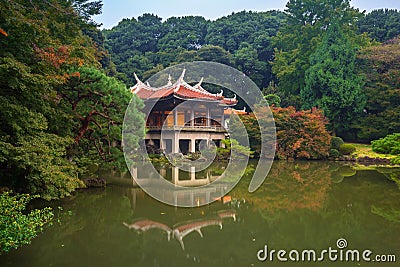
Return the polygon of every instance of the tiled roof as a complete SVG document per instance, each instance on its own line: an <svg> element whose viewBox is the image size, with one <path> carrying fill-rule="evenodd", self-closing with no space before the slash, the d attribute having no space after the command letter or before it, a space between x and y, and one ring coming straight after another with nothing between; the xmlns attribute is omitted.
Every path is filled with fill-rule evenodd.
<svg viewBox="0 0 400 267"><path fill-rule="evenodd" d="M238 101L234 98L225 98L222 94L222 92L218 94L213 94L204 89L201 85L202 80L194 86L190 85L183 80L185 70L175 84L172 84L170 81L167 85L160 87L156 88L142 82L138 79L136 75L137 84L131 88L132 93L136 94L140 98L144 100L155 100L164 98L168 97L172 95L178 98L185 99L201 99L207 101L217 101L224 105L235 105Z"/></svg>

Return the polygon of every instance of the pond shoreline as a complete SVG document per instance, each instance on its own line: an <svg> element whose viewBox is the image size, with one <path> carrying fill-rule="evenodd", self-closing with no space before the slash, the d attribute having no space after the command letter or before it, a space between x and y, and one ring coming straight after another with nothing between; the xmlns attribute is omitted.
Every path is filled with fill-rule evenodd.
<svg viewBox="0 0 400 267"><path fill-rule="evenodd" d="M360 157L348 156L342 156L337 158L315 159L301 160L304 161L326 161L355 163L368 166L379 166L396 167L400 167L400 165L398 164L393 164L389 158L384 158L364 156ZM149 162L156 163L162 163L169 164L168 158L164 157L159 157L157 158L152 158ZM298 160L292 159L279 159L277 158L273 160L276 161L287 161L289 162L296 161ZM216 161L217 162L223 162L230 161L227 159L221 159ZM251 158L254 160L258 160L260 158ZM186 163L190 163L189 159Z"/></svg>
<svg viewBox="0 0 400 267"><path fill-rule="evenodd" d="M367 166L377 166L396 167L400 167L400 165L391 163L390 159L386 158L380 158L364 156L362 157L343 156L335 159L328 159L328 161L334 161L347 162L354 163Z"/></svg>

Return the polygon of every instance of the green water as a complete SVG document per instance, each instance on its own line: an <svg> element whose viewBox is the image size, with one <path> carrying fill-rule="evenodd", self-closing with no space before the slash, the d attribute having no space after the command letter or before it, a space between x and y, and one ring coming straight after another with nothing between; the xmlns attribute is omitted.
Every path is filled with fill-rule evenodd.
<svg viewBox="0 0 400 267"><path fill-rule="evenodd" d="M264 184L255 193L249 193L247 189L250 177L246 177L224 198L206 206L194 208L177 208L162 204L143 193L140 189L133 187L129 177L118 175L109 175L107 188L81 191L71 198L52 203L53 207L62 206L63 211L56 211L58 219L29 245L13 251L7 255L0 256L0 266L225 266L397 266L400 259L400 191L396 183L388 179L397 177L399 170L386 169L370 170L356 170L338 163L318 162L275 162ZM318 252L329 247L336 249L336 240L344 237L348 243L348 249L371 250L374 254L396 254L397 263L379 263L331 261L326 257L324 262L280 262L275 258L261 263L257 258L257 252L266 245L271 249L299 250L313 249ZM146 222L150 221L171 229L193 225L204 224L201 230L203 237L195 231L182 238L182 245L174 235L168 240L167 231L157 228L141 231L126 228L122 223ZM222 228L212 222L221 222ZM218 164L212 168L219 169Z"/></svg>

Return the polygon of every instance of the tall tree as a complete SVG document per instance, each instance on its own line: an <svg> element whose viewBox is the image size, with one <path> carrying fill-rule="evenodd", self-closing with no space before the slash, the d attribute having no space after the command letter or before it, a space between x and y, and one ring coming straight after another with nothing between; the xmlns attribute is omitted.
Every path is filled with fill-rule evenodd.
<svg viewBox="0 0 400 267"><path fill-rule="evenodd" d="M8 36L0 36L0 44L2 48L0 52L0 97L2 104L0 108L0 116L2 123L0 130L0 168L4 176L1 183L12 188L19 188L32 193L39 193L43 197L48 199L66 196L84 184L77 178L78 172L77 167L66 159L66 147L72 144L73 140L69 134L70 129L60 130L65 118L62 111L57 109L57 94L55 87L59 82L60 77L54 70L66 59L61 56L62 51L54 50L54 46L64 43L68 45L75 40L74 52L82 51L81 55L88 55L87 50L81 50L80 45L88 40L84 38L78 40L79 32L74 23L69 32L64 32L66 21L76 20L77 16L73 8L64 6L54 1L40 2L12 1L0 2L0 27L6 32ZM49 64L41 64L41 57L45 58ZM59 10L63 10L62 16L57 16Z"/></svg>
<svg viewBox="0 0 400 267"><path fill-rule="evenodd" d="M89 22L87 17L98 10L98 3L84 0L68 1L59 0L37 1L0 1L0 27L5 34L0 34L0 100L2 104L0 108L0 169L4 176L0 183L4 185L31 193L38 193L42 198L51 199L67 196L77 188L84 185L77 176L86 168L82 162L96 161L100 158L114 160L119 156L120 127L124 114L122 110L129 100L129 93L124 86L97 70L101 65L99 61L103 58L93 39L83 33L87 30L95 31L95 25ZM95 128L92 135L84 131L85 117L89 123L90 129ZM104 148L97 150L93 148L94 138L101 141ZM87 116L94 110L98 112L91 117ZM143 122L138 117L138 123ZM108 144L112 145L108 151Z"/></svg>
<svg viewBox="0 0 400 267"><path fill-rule="evenodd" d="M158 42L166 33L160 17L155 15L146 13L136 19L124 19L115 27L111 30L102 30L105 40L104 39L105 46L109 51L116 66L116 70L120 73L119 78L129 85L133 85L134 81L133 72L135 72L141 76L145 71L149 70L155 66L158 62L151 62L148 56L145 56L146 53L154 53L158 51Z"/></svg>
<svg viewBox="0 0 400 267"><path fill-rule="evenodd" d="M299 95L300 91L305 85L305 72L310 67L309 58L319 45L322 37L327 28L331 24L332 19L336 18L338 23L346 35L352 36L354 42L361 45L365 40L361 37L354 35L355 25L356 20L360 15L359 11L350 7L349 0L290 0L286 6L287 22L273 40L273 45L275 48L275 57L273 63L272 71L277 77L280 89L284 95L283 102L283 106L290 105L301 106L301 101Z"/></svg>
<svg viewBox="0 0 400 267"><path fill-rule="evenodd" d="M59 88L59 93L61 97L61 101L60 105L67 110L71 110L72 120L72 127L74 131L75 148L82 150L84 155L88 156L92 153L99 156L98 162L111 162L115 168L116 164L124 165L124 160L120 147L116 142L121 139L121 127L125 110L131 100L132 102L130 107L138 109L142 107L141 102L136 96L132 96L131 92L127 90L126 86L114 78L110 78L100 71L92 67L80 67L69 72L66 83ZM139 115L135 123L136 135L141 136L144 134L143 119Z"/></svg>
<svg viewBox="0 0 400 267"><path fill-rule="evenodd" d="M310 67L306 70L305 77L305 86L301 90L301 98L303 102L302 108L307 109L314 107L321 108L330 121L331 127L335 132L345 131L349 129L350 125L361 113L365 104L365 98L362 91L364 84L362 77L356 74L355 70L356 50L349 39L346 37L337 23L333 21L328 27L321 44L311 56L309 61Z"/></svg>
<svg viewBox="0 0 400 267"><path fill-rule="evenodd" d="M352 128L356 131L356 138L368 141L378 139L392 133L396 133L400 132L400 44L400 38L396 38L377 46L372 46L362 50L358 56L358 63L360 75L366 75L366 85L364 90L367 97L367 101L364 115L358 121L354 123Z"/></svg>

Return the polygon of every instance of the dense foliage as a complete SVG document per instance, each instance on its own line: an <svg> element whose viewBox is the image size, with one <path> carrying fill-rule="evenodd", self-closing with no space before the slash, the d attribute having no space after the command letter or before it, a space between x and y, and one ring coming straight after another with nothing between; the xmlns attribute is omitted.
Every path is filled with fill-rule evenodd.
<svg viewBox="0 0 400 267"><path fill-rule="evenodd" d="M373 151L377 152L378 153L389 154L396 155L400 155L400 133L395 133L393 134L387 135L387 136L378 140L375 140L371 142Z"/></svg>
<svg viewBox="0 0 400 267"><path fill-rule="evenodd" d="M236 160L250 158L254 153L249 147L241 146L237 140L233 139L226 139L221 141L224 145L224 147L218 147L216 151L216 160Z"/></svg>
<svg viewBox="0 0 400 267"><path fill-rule="evenodd" d="M272 108L272 113L275 121L276 131L276 157L280 159L320 159L328 157L330 148L331 137L326 128L327 120L323 115L322 111L314 108L310 110L302 111L298 111L292 106L287 108ZM268 140L268 131L260 131L260 125L268 125L269 116L259 118L255 118L254 114L249 114L239 116L245 127L249 137L250 147L258 157L260 156L261 140L261 135ZM230 127L232 131L240 129L239 124L236 120L231 120ZM260 106L258 111L260 115L267 113L264 106Z"/></svg>
<svg viewBox="0 0 400 267"><path fill-rule="evenodd" d="M400 165L400 156L398 156L396 157L391 159L391 163L396 165Z"/></svg>
<svg viewBox="0 0 400 267"><path fill-rule="evenodd" d="M7 252L13 248L16 248L25 244L30 244L31 240L36 237L38 233L42 231L44 226L52 220L53 216L51 208L37 209L33 210L26 214L24 211L28 202L36 196L31 196L27 194L14 195L9 192L4 192L0 194L0 254L3 252Z"/></svg>
<svg viewBox="0 0 400 267"><path fill-rule="evenodd" d="M367 100L363 116L353 123L350 138L364 140L373 140L381 138L391 133L400 132L400 78L400 38L395 38L383 44L370 47L362 50L358 57L358 68L360 73L365 75L366 79L366 83L364 90Z"/></svg>
<svg viewBox="0 0 400 267"><path fill-rule="evenodd" d="M344 145L344 142L342 138L335 136L334 135L331 139L331 148L334 149L339 150L340 147L343 143Z"/></svg>
<svg viewBox="0 0 400 267"><path fill-rule="evenodd" d="M327 120L323 115L322 111L314 108L310 110L298 111L293 107L287 108L274 108L273 113L275 120L277 136L277 148L276 153L278 158L282 158L287 159L291 158L296 159L319 159L328 157L330 147L331 137L326 128Z"/></svg>
<svg viewBox="0 0 400 267"><path fill-rule="evenodd" d="M122 73L121 78L130 85L135 82L131 72L135 72L140 76L147 78L155 72L176 63L197 60L214 61L234 66L241 70L251 78L261 87L266 87L272 78L269 62L273 59L273 49L271 45L271 38L274 37L285 20L285 15L278 11L256 12L248 12L242 11L210 22L199 16L172 17L162 22L160 17L153 15L145 14L137 18L125 19L112 29L103 31L105 38L105 43L115 61L118 71Z"/></svg>
<svg viewBox="0 0 400 267"><path fill-rule="evenodd" d="M283 96L284 106L291 105L300 108L302 104L299 95L300 91L306 86L306 72L313 64L310 60L310 56L315 53L317 48L319 47L328 27L335 20L338 25L344 33L347 36L355 43L360 44L364 42L364 38L354 34L355 28L355 21L362 15L352 8L351 8L348 0L290 0L286 6L286 13L288 17L287 23L282 27L277 35L273 40L273 45L275 49L275 56L272 69L279 82L279 88Z"/></svg>
<svg viewBox="0 0 400 267"><path fill-rule="evenodd" d="M384 9L379 9L377 10L373 10L369 13L362 17L357 21L358 31L360 33L367 33L375 40L380 42L384 42L390 39L397 37L400 33L400 13L398 10Z"/></svg>
<svg viewBox="0 0 400 267"><path fill-rule="evenodd" d="M0 38L0 97L1 101L0 116L2 123L0 127L0 168L2 175L1 185L39 195L47 200L70 195L75 189L84 186L78 177L89 163L103 161L115 163L117 158L121 158L121 126L125 109L132 96L124 85L100 71L100 67L111 70L113 65L105 63L107 57L96 32L99 33L90 17L100 11L101 5L100 1L67 1L55 0L42 2L17 0L0 2L0 27L2 31ZM143 128L138 130L138 135L143 134Z"/></svg>
<svg viewBox="0 0 400 267"><path fill-rule="evenodd" d="M332 130L336 132L340 132L347 131L354 119L360 116L365 104L365 98L362 92L364 83L362 78L355 73L355 58L356 60L355 48L347 37L343 33L336 21L329 25L320 45L310 57L309 61L310 67L306 70L305 77L305 86L300 91L303 109L309 109L312 107L317 107L321 108L329 119Z"/></svg>

